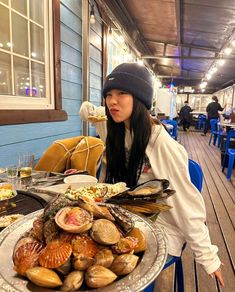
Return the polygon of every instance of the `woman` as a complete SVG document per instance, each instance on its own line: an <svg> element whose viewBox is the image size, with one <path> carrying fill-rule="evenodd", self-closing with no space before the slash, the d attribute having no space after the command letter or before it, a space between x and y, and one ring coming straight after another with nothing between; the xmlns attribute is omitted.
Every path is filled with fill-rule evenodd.
<svg viewBox="0 0 235 292"><path fill-rule="evenodd" d="M151 75L146 68L135 63L123 63L115 68L105 81L103 91L107 121L95 123L96 129L102 140L106 142L106 152L107 168L105 174L105 181L109 183L124 181L130 187L148 180L156 178L161 179L169 179L170 187L176 191L174 195L167 199L167 203L173 207L170 211L160 213L156 223L164 229L168 247L168 253L173 256L181 256L182 248L185 241L189 244L195 256L196 261L201 264L211 277L217 277L221 285L224 285L220 268L221 262L217 255L218 248L211 244L208 229L204 223L206 219L205 205L201 195L191 182L188 169L188 156L183 146L173 139L170 136L160 123L155 123L150 119L149 109L151 108L153 91ZM97 110L91 103L85 101L81 107L80 113L82 120L88 120L88 116Z"/></svg>

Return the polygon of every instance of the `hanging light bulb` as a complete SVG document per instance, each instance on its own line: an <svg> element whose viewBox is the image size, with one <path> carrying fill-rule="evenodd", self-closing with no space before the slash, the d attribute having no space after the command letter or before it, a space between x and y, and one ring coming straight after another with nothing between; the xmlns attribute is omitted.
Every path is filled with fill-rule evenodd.
<svg viewBox="0 0 235 292"><path fill-rule="evenodd" d="M108 36L108 41L111 43L113 40L113 35L111 26L109 27Z"/></svg>
<svg viewBox="0 0 235 292"><path fill-rule="evenodd" d="M217 63L218 63L219 66L223 66L225 64L225 60L223 59L219 59Z"/></svg>
<svg viewBox="0 0 235 292"><path fill-rule="evenodd" d="M224 49L224 53L227 55L230 55L232 51L233 50L229 47L228 47Z"/></svg>
<svg viewBox="0 0 235 292"><path fill-rule="evenodd" d="M137 62L139 65L143 65L144 63L143 64L143 59L139 58L138 57Z"/></svg>
<svg viewBox="0 0 235 292"><path fill-rule="evenodd" d="M91 6L90 15L90 24L95 24L95 16L94 9L94 5Z"/></svg>

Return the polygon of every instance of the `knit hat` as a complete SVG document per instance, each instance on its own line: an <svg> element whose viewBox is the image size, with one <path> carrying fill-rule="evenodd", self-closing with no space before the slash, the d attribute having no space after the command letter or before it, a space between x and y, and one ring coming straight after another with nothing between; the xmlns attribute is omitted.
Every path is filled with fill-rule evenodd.
<svg viewBox="0 0 235 292"><path fill-rule="evenodd" d="M127 92L131 94L145 105L147 109L150 109L152 104L153 89L152 86L152 78L150 73L147 68L136 63L122 63L115 68L106 78L103 88L103 95L105 99L108 91L115 89L122 90Z"/></svg>

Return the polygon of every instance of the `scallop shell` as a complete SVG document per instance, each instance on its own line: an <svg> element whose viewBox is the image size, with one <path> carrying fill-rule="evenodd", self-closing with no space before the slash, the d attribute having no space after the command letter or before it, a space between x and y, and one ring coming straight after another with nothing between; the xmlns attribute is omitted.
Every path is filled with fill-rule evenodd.
<svg viewBox="0 0 235 292"><path fill-rule="evenodd" d="M31 241L33 242L28 242L19 246L15 251L13 257L13 261L15 266L14 268L19 274L24 275L25 275L26 270L27 270L38 265L38 262L39 256L43 247L44 246L40 243L36 241Z"/></svg>
<svg viewBox="0 0 235 292"><path fill-rule="evenodd" d="M89 257L93 258L99 250L98 244L89 236L85 234L81 235L77 235L72 241L72 246L73 254L76 255L81 253L82 254L87 257Z"/></svg>
<svg viewBox="0 0 235 292"><path fill-rule="evenodd" d="M122 254L124 255L120 255L115 258L110 268L116 275L125 275L131 273L135 268L139 259L138 256L131 254Z"/></svg>
<svg viewBox="0 0 235 292"><path fill-rule="evenodd" d="M85 232L91 228L93 219L92 214L87 211L79 207L66 207L61 209L56 213L55 220L56 223L59 227L68 232L75 233L80 233Z"/></svg>
<svg viewBox="0 0 235 292"><path fill-rule="evenodd" d="M42 267L33 267L35 268L31 268L26 271L26 274L29 280L35 284L41 287L51 288L61 286L62 284L62 282L57 274L53 271L49 269Z"/></svg>
<svg viewBox="0 0 235 292"><path fill-rule="evenodd" d="M134 237L138 239L138 243L137 245L134 249L134 253L136 253L140 252L145 251L147 247L147 243L144 233L138 228L134 227L128 235Z"/></svg>
<svg viewBox="0 0 235 292"><path fill-rule="evenodd" d="M120 233L116 226L110 221L106 219L99 219L95 221L94 222L92 226L91 233L90 233L92 238L97 242L101 244L107 245L111 245L117 243L120 239Z"/></svg>
<svg viewBox="0 0 235 292"><path fill-rule="evenodd" d="M80 271L72 271L65 279L63 285L61 288L62 291L74 291L78 290L81 286L83 282L84 278L84 273Z"/></svg>
<svg viewBox="0 0 235 292"><path fill-rule="evenodd" d="M99 288L104 287L108 285L114 281L117 277L113 272L106 268L102 266L98 265L93 265L95 266L91 266L86 272L85 277L86 284L90 287L93 288Z"/></svg>
<svg viewBox="0 0 235 292"><path fill-rule="evenodd" d="M62 265L69 259L72 253L72 248L70 243L57 240L53 240L43 249L39 257L39 261L40 265L46 268L51 268L51 269L60 267Z"/></svg>
<svg viewBox="0 0 235 292"><path fill-rule="evenodd" d="M121 238L118 243L112 246L112 251L115 253L120 254L129 253L135 249L137 247L138 243L138 239L135 237L128 236L125 238Z"/></svg>

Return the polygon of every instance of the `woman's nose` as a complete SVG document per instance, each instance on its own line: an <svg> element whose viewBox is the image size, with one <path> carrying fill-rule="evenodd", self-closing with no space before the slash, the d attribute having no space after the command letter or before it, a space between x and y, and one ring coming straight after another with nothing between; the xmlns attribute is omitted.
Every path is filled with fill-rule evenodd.
<svg viewBox="0 0 235 292"><path fill-rule="evenodd" d="M117 102L117 95L114 94L110 96L108 100L110 104L116 104Z"/></svg>

